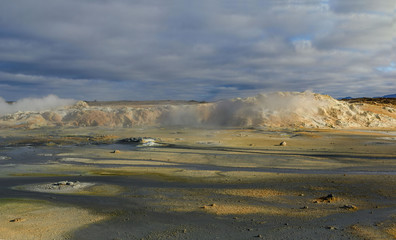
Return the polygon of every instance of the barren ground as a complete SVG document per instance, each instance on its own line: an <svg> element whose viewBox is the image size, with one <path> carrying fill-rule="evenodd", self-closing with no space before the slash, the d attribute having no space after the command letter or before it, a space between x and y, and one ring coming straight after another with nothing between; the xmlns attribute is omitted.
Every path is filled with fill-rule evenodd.
<svg viewBox="0 0 396 240"><path fill-rule="evenodd" d="M284 129L234 128L220 129L140 127L130 128L106 128L102 127L70 128L57 128L32 129L0 129L0 239L240 239L396 239L396 129ZM153 137L161 146L149 147L133 142L126 143L119 140L134 137ZM76 186L58 184L63 181L74 182ZM284 140L287 146L279 145Z"/></svg>
<svg viewBox="0 0 396 240"><path fill-rule="evenodd" d="M339 130L225 129L168 129L160 128L118 129L92 128L70 129L2 130L0 191L2 198L0 202L1 224L0 239L21 239L21 235L34 239L250 239L258 238L275 239L315 239L324 237L328 239L391 239L395 237L395 181L396 131ZM75 191L38 191L30 186L44 186L64 180L95 184ZM136 143L122 144L116 142L120 139L140 136L156 137L162 145L158 147L139 147ZM325 202L319 199L333 193L334 199ZM286 141L287 146L279 146L280 141Z"/></svg>

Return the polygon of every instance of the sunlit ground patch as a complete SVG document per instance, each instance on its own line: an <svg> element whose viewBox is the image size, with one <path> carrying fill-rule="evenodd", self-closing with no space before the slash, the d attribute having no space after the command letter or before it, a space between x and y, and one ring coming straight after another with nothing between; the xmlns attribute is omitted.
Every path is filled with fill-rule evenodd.
<svg viewBox="0 0 396 240"><path fill-rule="evenodd" d="M365 225L356 224L351 226L350 226L348 230L349 231L353 234L363 239L394 239L395 235L395 231L394 233L395 228L384 229L373 226L369 226Z"/></svg>
<svg viewBox="0 0 396 240"><path fill-rule="evenodd" d="M24 200L14 199L0 199L0 239L15 240L23 239L28 240L69 239L73 231L85 226L104 220L108 217L97 214L85 209L65 205L65 206L54 205L53 203L29 199Z"/></svg>
<svg viewBox="0 0 396 240"><path fill-rule="evenodd" d="M52 193L61 194L71 194L88 195L111 196L116 195L122 192L125 188L115 185L105 184L101 184L90 182L81 182L61 181L59 182L49 183L33 184L23 185L14 187L13 189L20 190L38 192Z"/></svg>
<svg viewBox="0 0 396 240"><path fill-rule="evenodd" d="M202 189L177 189L169 188L165 189L155 188L150 188L145 190L145 194L149 194L152 198L146 200L159 211L172 212L199 212L208 214L219 215L241 216L255 214L270 216L311 219L323 217L333 214L348 214L351 213L342 209L338 204L320 205L312 203L311 199L299 197L293 192L289 193L270 189L240 189L226 188L212 189L208 188Z"/></svg>
<svg viewBox="0 0 396 240"><path fill-rule="evenodd" d="M396 223L392 223L392 224L385 228L385 231L395 239L396 239Z"/></svg>
<svg viewBox="0 0 396 240"><path fill-rule="evenodd" d="M234 196L245 197L252 197L261 199L262 198L268 198L282 196L287 195L286 193L281 191L270 189L223 189L216 191L221 194Z"/></svg>

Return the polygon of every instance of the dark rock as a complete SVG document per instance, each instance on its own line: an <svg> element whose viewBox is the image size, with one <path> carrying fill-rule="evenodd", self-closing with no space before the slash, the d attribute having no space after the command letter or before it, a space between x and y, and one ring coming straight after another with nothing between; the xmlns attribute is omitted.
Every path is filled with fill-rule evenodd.
<svg viewBox="0 0 396 240"><path fill-rule="evenodd" d="M23 218L16 218L9 221L10 222L20 222L24 220Z"/></svg>
<svg viewBox="0 0 396 240"><path fill-rule="evenodd" d="M341 207L339 207L347 210L357 210L358 208L356 206L352 205L345 205Z"/></svg>
<svg viewBox="0 0 396 240"><path fill-rule="evenodd" d="M337 230L337 227L333 226L327 226L326 229L333 230Z"/></svg>
<svg viewBox="0 0 396 240"><path fill-rule="evenodd" d="M315 201L317 202L327 202L329 203L336 200L335 196L333 194L329 194L326 196L320 197L320 198Z"/></svg>

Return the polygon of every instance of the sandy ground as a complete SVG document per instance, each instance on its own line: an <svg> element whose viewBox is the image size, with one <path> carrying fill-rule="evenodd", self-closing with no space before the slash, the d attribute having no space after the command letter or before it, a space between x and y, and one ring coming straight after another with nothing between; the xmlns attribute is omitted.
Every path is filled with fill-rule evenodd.
<svg viewBox="0 0 396 240"><path fill-rule="evenodd" d="M260 129L214 129L154 128L53 128L32 130L16 129L1 129L0 170L0 239L346 239L396 239L396 129L368 130ZM140 146L136 143L119 143L118 140L133 137L154 137L161 146L151 147ZM65 182L59 185L63 181L79 183L73 187ZM284 140L287 146L279 145Z"/></svg>
<svg viewBox="0 0 396 240"><path fill-rule="evenodd" d="M85 209L81 209L73 206L68 206L64 204L60 206L50 202L23 198L25 199L4 199L0 200L0 235L1 239L70 239L74 231L80 227L104 220L109 217L93 213Z"/></svg>

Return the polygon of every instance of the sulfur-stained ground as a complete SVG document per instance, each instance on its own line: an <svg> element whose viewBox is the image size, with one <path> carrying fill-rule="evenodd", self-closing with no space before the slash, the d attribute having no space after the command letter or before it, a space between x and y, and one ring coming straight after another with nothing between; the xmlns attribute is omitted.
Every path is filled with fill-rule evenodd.
<svg viewBox="0 0 396 240"><path fill-rule="evenodd" d="M396 131L391 129L363 130L267 129L233 129L153 128L53 128L32 130L18 129L1 129L0 148L0 239L346 239L395 239L396 195ZM90 184L69 191L59 191L47 187L60 181L70 181ZM154 137L159 146L152 147L133 142L123 144L119 140L134 137ZM286 141L286 146L279 146L282 141ZM330 193L333 197L325 200Z"/></svg>

